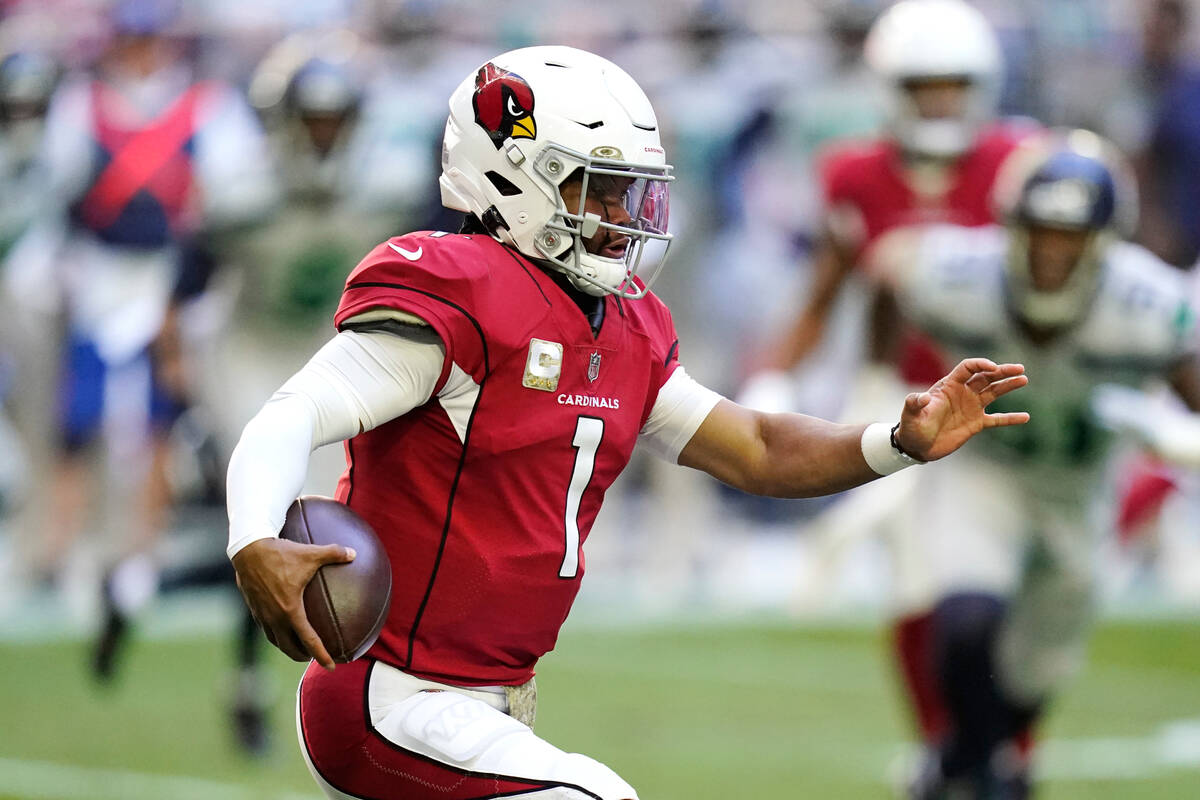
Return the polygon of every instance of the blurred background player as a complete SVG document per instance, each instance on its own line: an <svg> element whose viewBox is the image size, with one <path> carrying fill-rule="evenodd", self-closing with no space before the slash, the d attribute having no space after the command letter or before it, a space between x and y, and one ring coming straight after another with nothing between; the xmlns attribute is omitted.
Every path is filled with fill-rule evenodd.
<svg viewBox="0 0 1200 800"><path fill-rule="evenodd" d="M380 110L381 99L372 96L383 51L345 28L294 33L270 49L257 66L250 82L250 99L264 121L282 182L283 204L270 220L237 241L235 259L240 264L239 323L222 344L221 375L246 390L220 406L220 429L235 432L254 411L254 397L268 394L299 368L327 337L326 322L337 304L345 279L363 252L395 232L430 223L424 192L413 192L412 182L429 178L436 167L438 151L432 139L408 130L414 123L397 123L395 109ZM345 464L340 448L326 448L316 453L305 491L330 494Z"/></svg>
<svg viewBox="0 0 1200 800"><path fill-rule="evenodd" d="M922 470L909 508L920 572L899 588L913 607L926 594L932 607L929 656L934 691L946 718L910 791L914 800L949 798L1001 800L1029 797L1028 738L1032 727L1063 682L1078 671L1093 613L1101 549L1110 526L1094 502L1104 490L1109 436L1093 410L1093 392L1100 383L1114 382L1139 387L1154 379L1166 380L1192 411L1200 411L1200 368L1195 313L1185 277L1147 251L1116 237L1132 230L1137 207L1130 170L1108 144L1090 132L1074 130L1029 143L1013 155L1000 188L1005 227L932 226L897 230L880 240L868 257L876 277L894 290L903 313L951 354L969 350L1024 361L1036 385L1028 392L1031 426L967 447L955 468Z"/></svg>
<svg viewBox="0 0 1200 800"><path fill-rule="evenodd" d="M59 66L51 56L38 50L19 50L0 57L0 194L0 257L28 225L40 205L36 199L45 189L37 156L49 103L60 76Z"/></svg>
<svg viewBox="0 0 1200 800"><path fill-rule="evenodd" d="M167 474L170 430L191 402L183 311L204 289L213 265L210 236L264 215L274 199L270 162L257 120L237 92L222 84L196 80L183 47L180 11L170 0L127 0L114 4L108 13L109 39L92 71L66 78L49 107L40 157L49 195L35 223L8 253L9 286L50 313L60 313L63 332L57 456L46 498L34 568L46 580L56 580L67 564L79 534L87 528L105 534L91 544L103 562L103 622L91 665L98 680L112 678L117 648L130 619L154 594L158 573L156 546L168 520L171 489Z"/></svg>
<svg viewBox="0 0 1200 800"><path fill-rule="evenodd" d="M902 381L917 385L942 372L945 360L928 339L905 328L887 295L875 293L873 277L861 269L862 253L888 231L907 224L939 222L978 227L995 221L991 190L1002 162L1033 128L1028 122L997 121L1003 64L1000 46L990 24L979 11L960 0L903 0L887 8L872 24L865 41L864 59L884 88L886 133L878 138L830 145L819 168L825 211L822 231L812 254L811 276L800 311L765 357L764 369L750 378L739 397L745 404L764 409L790 408L795 404L797 368L815 365L802 411L831 416L840 414L851 385L858 381L864 348L877 361L895 365ZM921 734L931 741L939 738L945 721L928 672L929 618L924 612L902 617L895 625L895 646ZM904 482L868 487L857 500L862 528L900 503ZM872 402L896 393L890 378L868 371L856 394ZM906 533L885 522L900 549ZM826 336L834 319L841 338Z"/></svg>
<svg viewBox="0 0 1200 800"><path fill-rule="evenodd" d="M425 176L436 162L436 148L429 141L414 149L401 133L385 125L368 106L368 88L381 53L348 29L296 33L272 48L257 67L250 83L250 98L264 120L281 172L284 196L281 210L239 244L238 260L245 265L241 299L245 321L231 343L239 355L232 360L239 384L268 392L303 363L312 349L326 338L324 324L336 304L346 277L363 251L394 232L424 221L421 196L411 192L412 173ZM229 418L228 429L253 410L236 406L222 410Z"/></svg>
<svg viewBox="0 0 1200 800"><path fill-rule="evenodd" d="M59 67L49 55L37 49L22 49L0 56L0 259L29 225L41 207L46 185L37 153L50 100L60 75ZM16 383L34 384L38 378L22 368L26 361L21 356L27 345L36 351L35 338L23 331L4 294L0 307L0 469L0 519L10 516L29 488L31 465L28 454L33 437L21 436L10 421L10 414L23 430L45 429L44 418L29 400L38 394L9 393Z"/></svg>
<svg viewBox="0 0 1200 800"><path fill-rule="evenodd" d="M996 121L1003 65L1000 46L986 18L962 0L902 0L885 10L874 22L865 41L864 59L884 89L884 137L829 145L821 160L820 175L825 211L822 229L812 257L812 276L800 314L765 357L764 371L754 377L745 390L748 399L779 403L778 389L792 382L783 375L814 355L821 343L841 290L855 277L862 251L884 232L899 225L938 221L981 226L995 220L988 197L1000 163L1029 131L1029 124ZM870 315L870 349L876 358L888 358L896 347L895 316L876 302ZM903 379L923 383L928 374L940 372L941 362L916 342L897 354ZM843 385L848 386L858 359L844 359ZM823 411L838 413L842 399L838 397ZM840 313L854 313L852 309L839 307Z"/></svg>

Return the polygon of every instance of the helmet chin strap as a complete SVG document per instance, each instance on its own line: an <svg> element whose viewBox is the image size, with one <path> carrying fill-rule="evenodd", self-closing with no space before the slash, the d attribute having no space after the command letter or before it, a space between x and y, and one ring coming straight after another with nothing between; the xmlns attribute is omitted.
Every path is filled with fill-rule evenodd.
<svg viewBox="0 0 1200 800"><path fill-rule="evenodd" d="M900 125L899 137L905 148L916 154L934 158L955 158L963 154L970 146L976 128L969 122L962 119L944 119L940 120L912 120Z"/></svg>
<svg viewBox="0 0 1200 800"><path fill-rule="evenodd" d="M625 279L627 269L624 259L609 259L596 256L585 252L578 256L576 267L580 272L576 273L562 269L572 286L587 294L600 297L613 292Z"/></svg>

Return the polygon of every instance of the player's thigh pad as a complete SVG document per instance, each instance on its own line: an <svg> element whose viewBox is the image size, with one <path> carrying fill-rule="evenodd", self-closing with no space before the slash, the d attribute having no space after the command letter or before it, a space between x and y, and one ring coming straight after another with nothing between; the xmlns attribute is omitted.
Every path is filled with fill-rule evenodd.
<svg viewBox="0 0 1200 800"><path fill-rule="evenodd" d="M901 614L924 611L948 594L962 592L983 592L1005 596L1016 586L1020 570L1021 554L1029 524L1019 486L1007 470L970 453L910 470L919 481L905 512L908 528L893 538L893 553L896 569L896 603Z"/></svg>
<svg viewBox="0 0 1200 800"><path fill-rule="evenodd" d="M324 691L328 673L309 671L301 688L301 739L315 776L331 798L366 796L374 798L478 798L494 796L526 796L543 800L636 800L636 792L608 767L583 755L567 753L537 737L530 728L503 713L504 696L432 684L376 662L368 668L360 668L355 678L360 696L355 704L348 696L344 701L357 706L359 721L339 720L349 738L315 730L320 709L338 701L340 696L351 694L343 689ZM330 678L354 666L339 666Z"/></svg>
<svg viewBox="0 0 1200 800"><path fill-rule="evenodd" d="M1096 576L1096 548L1094 528L1084 521L1085 515L1082 511L1075 518L1067 515L1042 520L1043 532L1031 540L1024 561L1020 582L1012 597L1008 614L1000 633L997 656L1000 679L1006 690L1017 699L1026 702L1039 702L1079 671L1085 657L1086 640L1095 612Z"/></svg>

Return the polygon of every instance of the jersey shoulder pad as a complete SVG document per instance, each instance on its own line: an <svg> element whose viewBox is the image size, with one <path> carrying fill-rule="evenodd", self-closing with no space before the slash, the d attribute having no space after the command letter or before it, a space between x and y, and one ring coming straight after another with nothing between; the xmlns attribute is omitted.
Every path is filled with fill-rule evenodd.
<svg viewBox="0 0 1200 800"><path fill-rule="evenodd" d="M1012 149L1029 139L1045 132L1045 128L1034 119L1027 117L1007 117L996 121L982 128L976 138L974 145L976 149L994 149L1007 151Z"/></svg>
<svg viewBox="0 0 1200 800"><path fill-rule="evenodd" d="M335 318L335 325L339 327L348 320L372 309L387 308L412 314L435 326L445 339L450 319L470 319L483 291L499 244L484 236L450 234L424 231L391 238L379 244L365 256L349 275Z"/></svg>
<svg viewBox="0 0 1200 800"><path fill-rule="evenodd" d="M455 282L469 282L486 277L490 254L488 245L496 243L488 237L422 231L389 238L372 249L352 271L346 285L372 281Z"/></svg>
<svg viewBox="0 0 1200 800"><path fill-rule="evenodd" d="M1140 360L1149 367L1173 360L1184 352L1196 349L1197 315L1186 276L1141 246L1119 241L1110 247L1105 258L1105 271L1097 298L1097 306L1087 325L1085 340L1102 355L1121 356Z"/></svg>
<svg viewBox="0 0 1200 800"><path fill-rule="evenodd" d="M671 312L664 302L650 291L642 299L626 302L626 311L637 328L651 340L652 350L664 365L677 356L677 342L678 338Z"/></svg>
<svg viewBox="0 0 1200 800"><path fill-rule="evenodd" d="M823 190L827 198L838 199L853 194L855 188L865 181L869 181L887 166L893 151L886 140L870 139L835 143L824 150L819 157L819 173Z"/></svg>
<svg viewBox="0 0 1200 800"><path fill-rule="evenodd" d="M415 293L432 297L463 307L471 307L487 280L498 243L488 237L423 231L390 238L373 248L352 271L346 283L343 306L347 299L365 294L360 290L375 289L374 295L381 298L397 292Z"/></svg>
<svg viewBox="0 0 1200 800"><path fill-rule="evenodd" d="M1001 226L971 227L941 224L923 228L913 258L913 263L901 288L901 301L917 321L936 335L966 342L988 338L1004 325L1003 286L1005 276L1006 232Z"/></svg>
<svg viewBox="0 0 1200 800"><path fill-rule="evenodd" d="M1043 133L1044 129L1034 122L1023 118L1013 118L996 122L983 128L976 137L971 148L963 157L963 174L983 179L990 184L1001 171L1011 155L1026 142L1031 140ZM991 187L981 185L974 188L980 191L989 192Z"/></svg>

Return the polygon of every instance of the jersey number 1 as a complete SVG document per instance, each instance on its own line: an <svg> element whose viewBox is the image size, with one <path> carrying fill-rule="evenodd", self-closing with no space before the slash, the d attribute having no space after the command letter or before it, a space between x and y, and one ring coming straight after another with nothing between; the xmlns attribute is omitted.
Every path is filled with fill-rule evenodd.
<svg viewBox="0 0 1200 800"><path fill-rule="evenodd" d="M577 450L567 495L565 517L565 549L564 558L558 574L560 578L576 578L578 571L580 540L578 515L583 494L593 474L596 453L603 437L604 420L580 415L571 445Z"/></svg>

